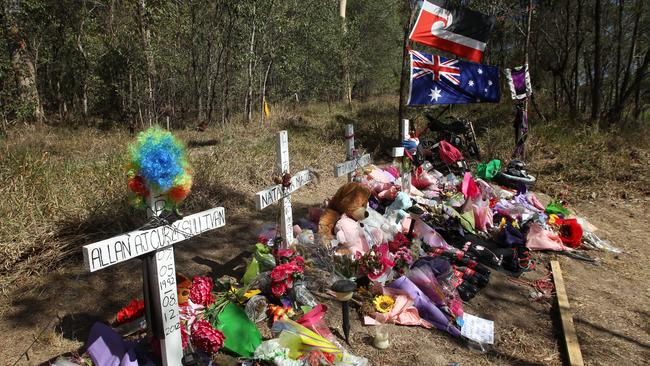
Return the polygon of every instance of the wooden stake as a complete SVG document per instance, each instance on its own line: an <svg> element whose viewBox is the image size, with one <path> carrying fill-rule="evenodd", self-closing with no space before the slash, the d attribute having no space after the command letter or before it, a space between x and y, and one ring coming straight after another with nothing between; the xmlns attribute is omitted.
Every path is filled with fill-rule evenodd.
<svg viewBox="0 0 650 366"><path fill-rule="evenodd" d="M572 315L570 311L570 307L559 262L555 260L551 261L551 266L557 297L565 344L568 357L569 365L574 366L580 366L584 365L580 347L575 329Z"/></svg>

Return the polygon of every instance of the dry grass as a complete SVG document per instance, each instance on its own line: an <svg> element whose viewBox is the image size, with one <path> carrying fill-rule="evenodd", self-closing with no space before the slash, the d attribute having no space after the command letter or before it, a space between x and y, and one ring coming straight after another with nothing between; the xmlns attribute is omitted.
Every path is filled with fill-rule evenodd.
<svg viewBox="0 0 650 366"><path fill-rule="evenodd" d="M102 131L91 129L68 130L45 127L38 129L13 129L2 145L0 159L0 216L3 222L0 228L0 281L3 285L23 276L42 274L59 266L62 260L80 258L80 246L109 235L126 231L143 223L143 215L130 207L127 201L124 171L126 147L132 137L122 130ZM318 170L330 170L332 161L344 159L343 129L329 113L325 113L328 107L315 105L307 108L298 115L287 111L278 111L270 126L232 124L224 128L214 127L203 133L190 130L174 131L187 144L196 182L191 195L183 208L189 213L221 203L235 216L239 206L253 205L253 192L271 183L271 177L275 170L275 132L281 129L289 129L291 164L294 171L309 167Z"/></svg>
<svg viewBox="0 0 650 366"><path fill-rule="evenodd" d="M0 284L10 283L23 276L42 274L60 266L61 261L80 258L79 247L94 240L131 229L142 223L142 215L128 206L123 168L126 148L132 137L122 130L101 131L89 128L78 129L22 127L10 130L0 149L0 216L3 222L0 231ZM289 129L291 159L293 171L309 167L319 171L330 171L332 162L344 159L343 125L354 122L357 137L378 161L386 158L398 132L396 98L383 97L357 104L351 109L345 105L310 104L295 110L276 106L269 126L260 127L258 121L248 125L234 123L225 127L215 126L204 132L189 130L174 131L189 145L190 160L195 170L195 187L184 208L191 213L220 203L234 215L253 205L253 193L270 182L275 169L275 131ZM530 171L540 178L538 188L552 195L564 194L569 198L583 198L598 195L647 195L649 191L647 134L606 132L578 126L570 121L559 120L544 124L531 114L532 131L528 144ZM471 116L475 121L485 158L508 159L512 146L511 109L507 104L494 107L472 106L454 109L453 114Z"/></svg>

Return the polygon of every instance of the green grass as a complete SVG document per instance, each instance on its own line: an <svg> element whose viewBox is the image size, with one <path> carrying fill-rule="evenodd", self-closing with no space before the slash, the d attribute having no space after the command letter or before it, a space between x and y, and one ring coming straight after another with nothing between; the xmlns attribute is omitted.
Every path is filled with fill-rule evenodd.
<svg viewBox="0 0 650 366"><path fill-rule="evenodd" d="M79 260L82 245L137 227L143 223L144 214L130 207L126 198L127 192L124 168L126 149L133 137L123 130L102 131L90 128L72 129L45 127L23 127L9 130L7 139L0 140L0 216L0 285L24 276L44 273L61 266L65 260ZM178 130L173 132L189 145L190 162L194 170L194 190L182 208L187 213L222 204L235 215L244 215L253 209L253 193L270 184L275 170L275 132L288 128L292 171L309 167L331 176L332 163L344 159L344 124L354 122L356 141L379 160L389 160L389 149L398 143L397 98L381 97L350 106L313 103L295 110L275 105L269 125L260 128L258 120L247 127L237 122L225 127L215 126L205 132ZM572 199L588 198L592 195L648 195L650 183L648 176L649 157L647 131L602 132L571 121L559 119L544 123L531 113L531 133L527 145L529 170L538 177L538 190ZM475 121L484 158L498 158L507 162L513 147L512 117L514 108L508 102L493 106L454 107L453 114L468 116ZM421 125L422 115L409 111L415 123Z"/></svg>

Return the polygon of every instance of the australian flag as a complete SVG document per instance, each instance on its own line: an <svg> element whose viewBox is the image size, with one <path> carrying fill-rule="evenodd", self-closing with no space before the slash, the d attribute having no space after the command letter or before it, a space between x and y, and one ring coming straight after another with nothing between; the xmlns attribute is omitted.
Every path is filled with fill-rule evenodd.
<svg viewBox="0 0 650 366"><path fill-rule="evenodd" d="M488 66L476 63L445 58L437 55L431 55L418 51L410 50L410 65L411 69L410 88L408 103L410 105L443 104L495 103L500 101L499 68L494 66Z"/></svg>

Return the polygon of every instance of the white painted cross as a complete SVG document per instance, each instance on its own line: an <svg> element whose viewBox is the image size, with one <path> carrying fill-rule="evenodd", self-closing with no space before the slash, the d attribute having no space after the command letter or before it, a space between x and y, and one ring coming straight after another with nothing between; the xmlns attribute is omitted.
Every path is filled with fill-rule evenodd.
<svg viewBox="0 0 650 366"><path fill-rule="evenodd" d="M184 217L171 223L151 228L132 231L112 238L84 246L83 251L85 267L91 273L143 255L143 288L148 329L160 342L163 365L181 365L183 356L180 326L173 244L225 225L224 207L217 207ZM151 192L147 201L148 206L147 217L151 218L161 214L165 205L164 196Z"/></svg>
<svg viewBox="0 0 650 366"><path fill-rule="evenodd" d="M411 185L411 171L407 172L401 172L401 183L402 191L409 193ZM409 138L409 119L402 119L401 123L400 134L400 143L405 140ZM394 147L391 154L395 159L400 157L404 160L405 152L405 147Z"/></svg>
<svg viewBox="0 0 650 366"><path fill-rule="evenodd" d="M281 212L280 216L281 224L281 235L283 239L285 247L290 247L294 241L293 232L293 223L291 203L291 193L311 182L311 172L308 170L302 170L291 177L290 186L284 188L281 183L256 193L256 206L258 210L262 210L272 204L281 200ZM288 145L288 132L285 130L279 132L277 136L277 148L276 152L277 162L277 168L282 176L290 172Z"/></svg>
<svg viewBox="0 0 650 366"><path fill-rule="evenodd" d="M357 156L357 152L355 148L354 139L354 129L352 124L347 124L345 133L346 143L346 161L343 163L335 165L334 172L335 177L339 177L345 174L348 174L348 182L353 181L353 174L357 168L363 168L371 163L371 158L369 154L365 154L361 156Z"/></svg>

